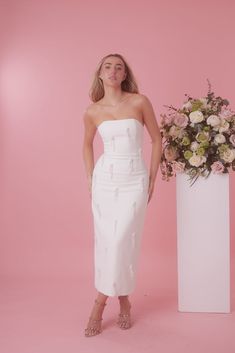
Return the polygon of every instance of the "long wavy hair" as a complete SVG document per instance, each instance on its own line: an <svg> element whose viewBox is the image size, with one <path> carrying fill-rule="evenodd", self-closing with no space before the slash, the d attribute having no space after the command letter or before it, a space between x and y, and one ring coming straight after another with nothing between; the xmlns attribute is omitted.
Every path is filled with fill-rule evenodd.
<svg viewBox="0 0 235 353"><path fill-rule="evenodd" d="M99 101L102 97L103 99L105 91L104 93L103 81L99 77L102 66L107 57L116 57L120 58L123 62L125 67L126 77L124 81L122 81L121 86L122 90L127 92L134 93L139 93L138 86L136 80L130 67L127 62L122 55L115 53L116 54L111 54L107 55L101 59L95 72L94 75L93 81L89 92L89 96L93 102Z"/></svg>

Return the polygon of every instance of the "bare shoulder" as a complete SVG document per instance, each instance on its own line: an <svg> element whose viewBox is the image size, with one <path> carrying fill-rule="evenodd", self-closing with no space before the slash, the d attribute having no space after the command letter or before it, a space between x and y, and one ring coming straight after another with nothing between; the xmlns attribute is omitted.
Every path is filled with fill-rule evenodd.
<svg viewBox="0 0 235 353"><path fill-rule="evenodd" d="M143 106L151 105L151 103L149 99L146 95L139 93L134 95L136 96L135 98L136 102L140 104L140 106L145 107Z"/></svg>
<svg viewBox="0 0 235 353"><path fill-rule="evenodd" d="M133 93L129 92L127 93L126 94L126 98L127 98L125 102L128 104L131 104L139 110L139 109L142 110L143 105L146 104L147 98L147 97L142 94L138 93Z"/></svg>
<svg viewBox="0 0 235 353"><path fill-rule="evenodd" d="M147 125L147 120L153 120L155 117L152 104L150 100L146 95L139 93L138 93L134 99L136 100L134 101L137 108L141 113L142 114L144 123Z"/></svg>
<svg viewBox="0 0 235 353"><path fill-rule="evenodd" d="M133 93L129 92L127 94L126 92L127 99L128 97L130 101L131 100L134 104L135 103L141 102L142 98L143 95L139 93Z"/></svg>

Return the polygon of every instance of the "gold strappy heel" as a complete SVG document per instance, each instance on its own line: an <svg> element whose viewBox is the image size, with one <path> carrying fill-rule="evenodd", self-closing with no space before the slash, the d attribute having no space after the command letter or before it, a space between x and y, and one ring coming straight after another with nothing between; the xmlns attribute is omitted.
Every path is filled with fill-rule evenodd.
<svg viewBox="0 0 235 353"><path fill-rule="evenodd" d="M103 319L94 319L91 317L90 316L89 321L87 327L85 330L85 336L88 337L94 336L101 333L102 331L101 327L101 323ZM97 300L95 300L95 304L100 306L104 306L105 308L106 303L102 303Z"/></svg>
<svg viewBox="0 0 235 353"><path fill-rule="evenodd" d="M129 329L132 325L131 320L131 316L130 314L126 314L120 313L118 317L117 323L120 328L123 329ZM129 309L131 309L131 304L129 304Z"/></svg>

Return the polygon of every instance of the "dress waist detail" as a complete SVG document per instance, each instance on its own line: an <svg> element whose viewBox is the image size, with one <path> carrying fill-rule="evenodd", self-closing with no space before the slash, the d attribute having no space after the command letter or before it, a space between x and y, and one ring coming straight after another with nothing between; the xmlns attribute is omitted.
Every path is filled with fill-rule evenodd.
<svg viewBox="0 0 235 353"><path fill-rule="evenodd" d="M140 148L136 151L130 152L123 153L125 152L118 152L108 151L104 151L103 155L105 156L103 157L108 157L116 159L131 159L129 158L137 159L142 158L142 148Z"/></svg>

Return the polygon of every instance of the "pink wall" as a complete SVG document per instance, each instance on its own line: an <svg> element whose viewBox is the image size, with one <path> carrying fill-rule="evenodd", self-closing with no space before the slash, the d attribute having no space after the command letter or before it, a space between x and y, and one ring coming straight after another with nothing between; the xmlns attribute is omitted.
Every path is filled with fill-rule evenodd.
<svg viewBox="0 0 235 353"><path fill-rule="evenodd" d="M1 236L0 273L4 275L53 274L76 274L82 266L92 264L93 227L89 196L82 156L83 127L82 114L89 101L88 92L95 67L102 56L114 52L122 53L130 64L137 78L141 92L147 95L153 104L159 122L161 112L165 111L164 104L180 105L183 101L185 92L199 97L207 93L207 77L216 93L230 99L231 107L235 110L234 83L234 24L235 2L231 0L215 1L162 0L158 1L150 0L135 2L128 0L121 2L107 0L67 1L45 1L2 0L0 26L3 36L0 49L1 67L1 208ZM176 265L176 235L175 182L163 182L159 171L153 200L149 203L143 242L142 261L163 269L175 283ZM150 139L145 132L145 157L148 162L151 147ZM95 158L103 151L98 133L95 142ZM231 177L231 196L235 188L235 172ZM235 212L234 200L231 200L231 214ZM232 220L231 228L233 236L235 225Z"/></svg>

